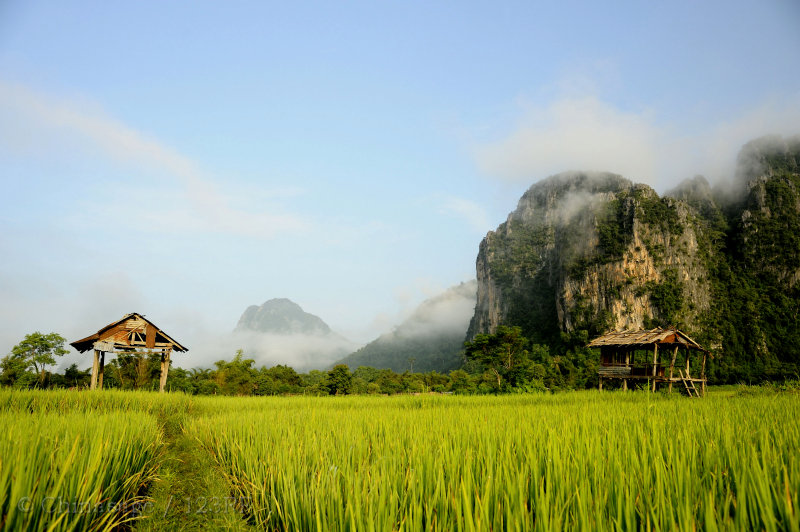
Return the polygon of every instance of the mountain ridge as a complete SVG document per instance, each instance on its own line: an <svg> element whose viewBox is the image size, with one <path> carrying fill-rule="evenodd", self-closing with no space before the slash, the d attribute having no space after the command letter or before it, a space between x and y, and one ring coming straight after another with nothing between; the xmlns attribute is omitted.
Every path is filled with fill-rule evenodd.
<svg viewBox="0 0 800 532"><path fill-rule="evenodd" d="M618 175L599 172L571 172L555 175L534 184L525 192L505 222L482 240L476 262L478 286L476 310L471 320L467 338L483 332L491 332L500 324L519 325L533 342L550 346L553 353L577 364L589 364L582 349L589 338L611 330L677 325L719 355L711 376L719 382L775 377L800 371L800 350L791 339L800 333L798 313L800 302L800 137L765 137L746 144L739 153L737 172L728 188L710 186L703 176L692 177L661 196L647 185L637 184Z"/></svg>
<svg viewBox="0 0 800 532"><path fill-rule="evenodd" d="M384 334L336 363L348 365L352 371L361 366L367 366L379 369L390 369L399 373L406 371L426 372L431 371L446 372L460 367L463 362L461 355L463 347L464 335L473 311L477 285L477 281L471 280L449 288L444 292L424 301L402 322L393 330Z"/></svg>

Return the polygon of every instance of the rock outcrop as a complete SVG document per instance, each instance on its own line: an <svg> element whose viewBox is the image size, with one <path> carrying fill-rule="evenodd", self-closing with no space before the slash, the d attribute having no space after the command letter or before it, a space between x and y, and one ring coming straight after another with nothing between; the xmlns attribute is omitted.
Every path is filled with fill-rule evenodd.
<svg viewBox="0 0 800 532"><path fill-rule="evenodd" d="M655 322L691 322L710 305L710 293L707 270L703 263L698 242L704 238L694 212L684 202L671 198L661 198L648 186L634 184L618 175L598 173L569 173L557 175L536 184L527 191L507 221L482 241L477 261L478 293L476 311L470 326L470 335L493 330L498 324L511 322L523 326L540 341L551 340L559 334L585 330L592 334L607 330L646 327ZM691 301L684 301L682 294L692 294Z"/></svg>
<svg viewBox="0 0 800 532"><path fill-rule="evenodd" d="M652 188L609 173L572 172L556 175L535 184L525 193L506 221L482 240L476 262L478 286L476 307L467 336L494 331L499 324L519 325L532 341L568 349L606 331L674 325L703 341L716 352L730 356L717 367L727 367L728 374L742 377L741 367L750 365L755 356L765 369L785 372L800 366L800 348L786 346L792 334L799 333L800 278L800 137L786 140L770 137L747 144L739 156L739 169L732 185L713 190L702 176L687 180L661 197Z"/></svg>

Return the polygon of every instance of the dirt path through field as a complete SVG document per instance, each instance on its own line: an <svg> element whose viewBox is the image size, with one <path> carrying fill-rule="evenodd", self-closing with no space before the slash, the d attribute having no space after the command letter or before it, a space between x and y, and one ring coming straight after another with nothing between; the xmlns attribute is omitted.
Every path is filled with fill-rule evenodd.
<svg viewBox="0 0 800 532"><path fill-rule="evenodd" d="M195 439L186 435L182 427L184 419L193 414L189 411L161 419L164 434L166 450L159 474L160 479L151 488L152 503L147 506L144 518L135 522L135 531L192 530L251 530L244 521L235 501L230 496L229 485L212 463L210 458Z"/></svg>

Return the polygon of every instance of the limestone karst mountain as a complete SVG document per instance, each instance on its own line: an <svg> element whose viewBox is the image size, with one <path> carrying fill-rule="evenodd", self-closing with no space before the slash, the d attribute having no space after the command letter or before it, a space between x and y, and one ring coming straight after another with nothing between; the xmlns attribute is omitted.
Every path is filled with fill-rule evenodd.
<svg viewBox="0 0 800 532"><path fill-rule="evenodd" d="M304 311L300 306L289 299L283 298L275 298L267 301L260 306L253 305L247 308L239 319L235 330L279 334L296 334L327 335L332 333L330 327L319 317Z"/></svg>
<svg viewBox="0 0 800 532"><path fill-rule="evenodd" d="M283 364L291 366L298 371L307 371L313 369L324 369L330 366L332 362L353 351L357 345L337 334L319 317L304 311L300 306L288 299L270 299L260 306L251 306L246 309L240 318L233 334L237 346L242 348L246 355L256 360L257 365L268 365Z"/></svg>
<svg viewBox="0 0 800 532"><path fill-rule="evenodd" d="M797 374L800 369L800 315L800 138L765 137L747 144L740 153L737 173L726 186L712 189L702 176L688 180L661 197L651 188L608 173L571 172L554 176L530 186L506 221L482 240L476 262L478 286L476 309L467 336L493 331L499 324L519 325L535 343L548 344L556 355L574 356L589 338L609 330L675 325L692 335L719 355L711 377L727 382Z"/></svg>

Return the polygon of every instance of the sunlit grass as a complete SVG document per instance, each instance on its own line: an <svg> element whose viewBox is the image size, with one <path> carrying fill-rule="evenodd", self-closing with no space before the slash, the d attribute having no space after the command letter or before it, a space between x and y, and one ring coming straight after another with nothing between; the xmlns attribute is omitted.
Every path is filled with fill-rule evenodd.
<svg viewBox="0 0 800 532"><path fill-rule="evenodd" d="M142 490L155 476L161 444L161 434L155 417L145 411L148 407L143 396L137 399L135 395L29 391L1 390L0 395L0 492L3 496L0 506L1 528L5 530L108 530L134 517L138 505L143 503Z"/></svg>
<svg viewBox="0 0 800 532"><path fill-rule="evenodd" d="M563 529L762 530L800 530L800 426L800 395L765 389L727 389L701 400L647 393L595 392L488 397L441 396L236 398L124 392L57 392L0 390L0 528L11 530L104 530L137 516L129 511L149 495L163 456L165 438L180 438L182 457L208 454L227 479L232 500L247 501L246 518L259 529L273 530L559 530ZM207 497L211 493L199 474L183 497ZM105 511L113 501L124 504L124 511ZM224 484L215 487L214 497L226 497ZM184 523L176 516L163 522ZM170 497L172 492L161 490L159 497Z"/></svg>
<svg viewBox="0 0 800 532"><path fill-rule="evenodd" d="M296 530L559 530L565 528L602 529L731 529L799 530L800 438L797 423L800 407L798 396L712 397L702 400L635 393L579 392L553 396L483 397L305 398L228 400L207 400L221 411L191 422L190 428L227 472L239 495L252 499L252 520L261 528Z"/></svg>

